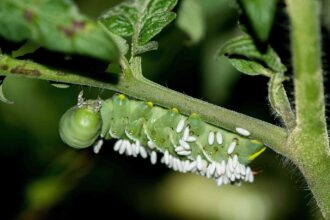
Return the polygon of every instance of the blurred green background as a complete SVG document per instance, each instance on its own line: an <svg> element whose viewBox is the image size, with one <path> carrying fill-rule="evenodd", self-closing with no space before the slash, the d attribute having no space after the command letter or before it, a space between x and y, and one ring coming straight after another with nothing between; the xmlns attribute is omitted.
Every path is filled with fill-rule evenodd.
<svg viewBox="0 0 330 220"><path fill-rule="evenodd" d="M3 88L7 97L16 103L12 105L0 104L0 171L1 175L0 188L0 219L18 219L22 220L35 219L107 219L114 218L155 219L223 219L227 220L298 219L318 219L319 214L311 195L299 171L285 159L268 150L251 165L254 170L261 171L253 184L244 184L240 187L230 186L217 187L213 181L196 175L176 173L159 164L152 166L148 160L121 156L112 151L113 141L106 142L99 155L94 155L91 149L78 151L70 148L61 142L58 132L58 122L63 112L75 104L78 93L82 88L88 98L109 97L113 93L97 89L75 86L65 89L57 89L47 82L20 78L7 78ZM168 87L195 97L274 123L279 124L275 117L269 110L267 99L267 80L262 77L253 77L245 76L235 71L224 58L216 59L216 53L222 43L238 33L237 23L239 16L233 0L202 0L202 22L205 26L201 40L194 45L189 37L178 28L175 21L158 36L159 50L151 52L143 56L143 71L147 77ZM270 41L291 72L289 44L289 27L284 4L279 1L276 19ZM77 0L76 2L82 12L95 19L106 9L120 1L98 0ZM324 60L329 60L329 15L325 13L330 4L324 6ZM45 61L55 58L51 53L38 50L30 59ZM84 65L73 57L70 61L75 67ZM291 93L294 87L289 82L286 86ZM65 56L56 54L56 58L62 56L65 63ZM93 62L88 68L93 71ZM180 10L180 3L175 10Z"/></svg>

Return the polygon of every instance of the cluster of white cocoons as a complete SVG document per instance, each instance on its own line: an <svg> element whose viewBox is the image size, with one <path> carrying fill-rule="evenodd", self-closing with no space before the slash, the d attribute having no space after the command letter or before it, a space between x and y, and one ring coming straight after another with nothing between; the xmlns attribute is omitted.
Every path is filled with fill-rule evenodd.
<svg viewBox="0 0 330 220"><path fill-rule="evenodd" d="M195 142L198 138L194 136L190 136L189 127L185 126L185 122L182 118L178 124L176 130L177 134L183 131L183 135L179 141L179 146L175 146L175 155L170 154L166 149L159 161L175 171L186 173L196 173L205 177L214 179L218 185L238 183L243 181L248 182L253 182L254 177L250 167L240 163L236 154L233 154L237 143L234 141L230 144L227 151L228 159L220 162L214 161L203 151L206 160L199 155L195 158L191 158L191 149L189 143ZM157 162L156 144L151 140L148 141L147 146L142 146L139 141L132 141L121 139L114 144L114 150L121 154L135 157L140 156L145 159L149 156L152 164L156 164ZM215 132L211 131L208 136L208 144L211 145L215 143L221 144L224 142L220 131ZM242 128L236 128L237 133L243 136L249 136L250 132ZM98 153L103 142L98 141L94 146L94 152Z"/></svg>
<svg viewBox="0 0 330 220"><path fill-rule="evenodd" d="M114 151L118 151L119 154L124 154L128 156L131 156L136 157L140 155L141 157L145 159L149 156L150 156L150 160L152 164L156 164L157 162L157 152L153 150L151 151L147 151L145 147L141 145L139 141L132 143L130 141L123 139L121 139L117 141L114 146Z"/></svg>

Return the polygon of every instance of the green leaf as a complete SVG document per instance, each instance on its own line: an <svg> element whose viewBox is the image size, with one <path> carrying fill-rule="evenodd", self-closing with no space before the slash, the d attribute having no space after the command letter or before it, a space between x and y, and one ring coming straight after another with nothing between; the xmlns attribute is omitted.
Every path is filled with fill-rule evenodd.
<svg viewBox="0 0 330 220"><path fill-rule="evenodd" d="M40 48L41 47L37 44L31 41L27 41L24 45L22 45L19 49L12 51L11 55L14 59L15 58L26 55L27 54L34 53L36 50Z"/></svg>
<svg viewBox="0 0 330 220"><path fill-rule="evenodd" d="M274 50L270 47L263 53L259 51L251 37L244 35L230 40L224 44L220 51L219 55L224 55L229 58L232 65L238 70L246 74L251 75L262 75L269 76L273 73L283 73L286 71L286 67L282 64L280 59Z"/></svg>
<svg viewBox="0 0 330 220"><path fill-rule="evenodd" d="M98 23L102 28L105 32L106 31L116 44L119 50L121 55L123 56L127 53L129 49L129 45L128 45L126 40L120 36L113 33L107 29L107 28L102 22L98 21Z"/></svg>
<svg viewBox="0 0 330 220"><path fill-rule="evenodd" d="M177 3L177 0L128 0L110 9L104 14L101 16L100 21L112 32L123 37L132 37L132 54L136 56L137 48L139 48L139 51L147 51L147 49L140 48L148 44L151 39L155 36L176 17L175 13L171 11ZM154 50L154 47L150 48Z"/></svg>
<svg viewBox="0 0 330 220"><path fill-rule="evenodd" d="M0 76L0 101L1 101L7 104L14 104L14 102L7 99L4 94L3 91L3 82L5 78L6 77Z"/></svg>
<svg viewBox="0 0 330 220"><path fill-rule="evenodd" d="M270 77L273 74L268 69L261 65L253 61L246 60L242 59L230 58L229 61L234 68L235 68L239 71L248 75L254 76L257 75L262 75Z"/></svg>
<svg viewBox="0 0 330 220"><path fill-rule="evenodd" d="M276 10L277 0L239 0L239 2L243 11L246 15L252 28L254 33L258 39L262 42L266 42L268 38L272 27L275 15Z"/></svg>
<svg viewBox="0 0 330 220"><path fill-rule="evenodd" d="M119 75L121 74L122 70L119 64L117 63L111 63L107 68L106 72L114 74Z"/></svg>
<svg viewBox="0 0 330 220"><path fill-rule="evenodd" d="M25 40L30 40L42 46L52 50L67 53L74 53L91 56L109 61L118 59L118 50L116 45L112 39L99 25L80 14L74 4L69 0L40 0L36 1L28 0L0 0L0 35L9 40L17 42Z"/></svg>
<svg viewBox="0 0 330 220"><path fill-rule="evenodd" d="M198 42L204 37L205 31L205 19L202 7L201 2L200 0L184 0L181 4L181 5L180 9L178 13L177 26L185 32L190 37L192 45L193 44Z"/></svg>

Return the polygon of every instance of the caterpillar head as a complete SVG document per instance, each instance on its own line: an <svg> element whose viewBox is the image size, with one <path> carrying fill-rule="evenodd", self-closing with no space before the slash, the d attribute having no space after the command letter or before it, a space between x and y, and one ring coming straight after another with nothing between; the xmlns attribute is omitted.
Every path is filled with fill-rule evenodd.
<svg viewBox="0 0 330 220"><path fill-rule="evenodd" d="M84 100L82 97L83 93L81 91L78 97L78 104L65 112L61 118L59 125L59 131L61 139L67 144L72 147L80 149L88 147L92 145L97 139L101 132L102 121L100 112L101 104L101 100Z"/></svg>

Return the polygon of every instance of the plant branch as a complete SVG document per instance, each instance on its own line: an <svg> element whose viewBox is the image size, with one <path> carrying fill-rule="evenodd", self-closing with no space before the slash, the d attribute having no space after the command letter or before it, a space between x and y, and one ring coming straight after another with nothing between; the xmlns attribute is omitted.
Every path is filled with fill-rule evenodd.
<svg viewBox="0 0 330 220"><path fill-rule="evenodd" d="M169 89L143 78L134 78L132 74L125 73L120 76L116 84L106 82L98 79L61 71L53 70L39 64L29 61L25 61L14 59L4 55L0 56L0 75L11 76L21 76L51 81L90 86L120 92L141 100L151 101L158 105L168 108L177 107L183 114L188 115L194 112L200 115L202 119L209 123L226 129L234 132L236 127L243 127L251 132L251 137L261 141L275 151L285 155L287 150L285 144L287 135L284 129L262 121L224 108L199 100ZM123 68L124 72L130 70L127 63L122 61Z"/></svg>
<svg viewBox="0 0 330 220"><path fill-rule="evenodd" d="M293 54L294 75L295 97L297 121L297 125L289 137L288 143L292 153L290 156L293 161L300 169L304 175L310 188L313 193L317 203L321 210L325 218L330 219L330 187L329 183L330 177L330 156L327 130L326 126L325 113L324 93L321 60L320 5L322 1L314 0L287 0L288 10L292 28L291 37L292 50Z"/></svg>

